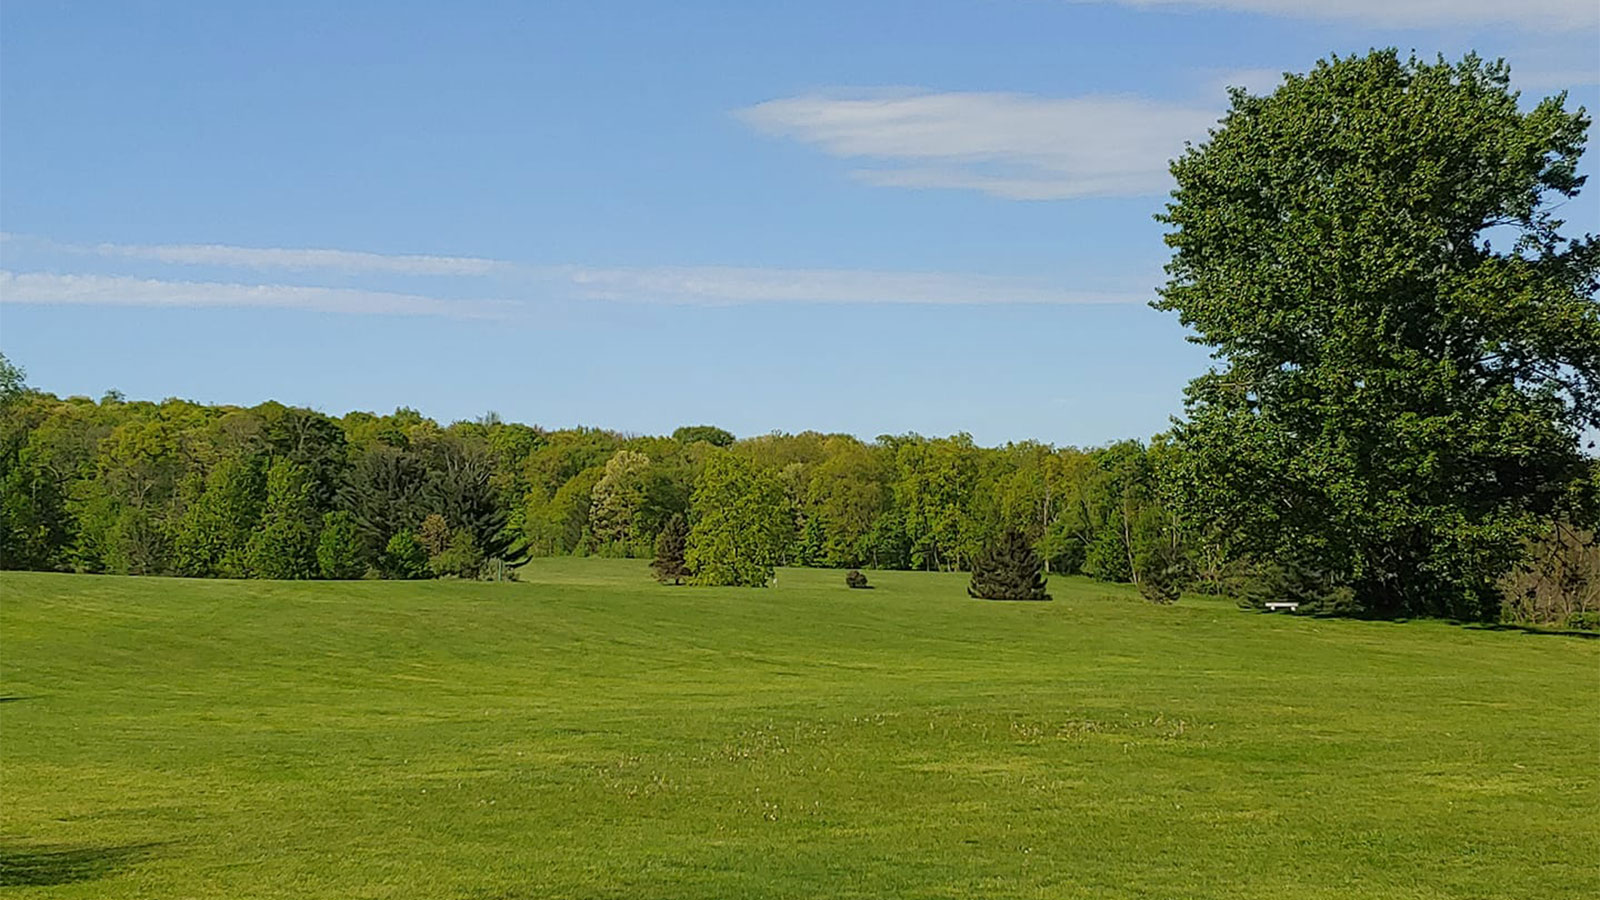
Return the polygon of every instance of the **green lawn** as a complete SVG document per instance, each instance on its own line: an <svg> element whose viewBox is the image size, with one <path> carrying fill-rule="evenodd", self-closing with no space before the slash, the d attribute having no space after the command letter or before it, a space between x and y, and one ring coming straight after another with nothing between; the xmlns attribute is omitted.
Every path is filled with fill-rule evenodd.
<svg viewBox="0 0 1600 900"><path fill-rule="evenodd" d="M639 561L553 560L531 564L522 583L271 583L0 574L0 893L22 897L297 898L789 897L1563 898L1600 895L1600 641L1425 623L1365 623L1251 614L1207 600L1154 608L1124 589L1057 577L1050 605L969 601L961 576L870 572L876 590L847 591L840 572L785 570L772 590L658 587Z"/></svg>

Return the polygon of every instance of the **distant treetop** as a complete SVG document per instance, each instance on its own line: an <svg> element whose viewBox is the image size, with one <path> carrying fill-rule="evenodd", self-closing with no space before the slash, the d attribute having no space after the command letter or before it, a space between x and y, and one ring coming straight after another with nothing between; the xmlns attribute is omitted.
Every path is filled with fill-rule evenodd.
<svg viewBox="0 0 1600 900"><path fill-rule="evenodd" d="M673 439L683 444L689 444L702 441L718 447L729 447L735 442L735 436L726 430L710 425L681 426L672 433Z"/></svg>

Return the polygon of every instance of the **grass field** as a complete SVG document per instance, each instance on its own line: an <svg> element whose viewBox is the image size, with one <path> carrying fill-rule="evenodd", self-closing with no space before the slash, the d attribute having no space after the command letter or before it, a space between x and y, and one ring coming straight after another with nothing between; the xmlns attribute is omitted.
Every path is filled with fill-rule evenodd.
<svg viewBox="0 0 1600 900"><path fill-rule="evenodd" d="M531 564L522 583L266 583L0 574L0 895L72 898L695 898L790 897L1573 898L1600 894L1600 641L1425 623L1373 623L1256 615L1204 600L1158 609L1121 589L1058 577L1050 605L969 601L961 576L871 572L876 590L846 591L839 572L784 570L775 590L656 587L639 561L552 560Z"/></svg>

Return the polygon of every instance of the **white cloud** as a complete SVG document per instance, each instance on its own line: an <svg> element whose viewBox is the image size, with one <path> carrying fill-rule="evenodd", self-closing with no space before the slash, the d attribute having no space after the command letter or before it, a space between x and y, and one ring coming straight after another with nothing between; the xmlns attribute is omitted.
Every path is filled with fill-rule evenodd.
<svg viewBox="0 0 1600 900"><path fill-rule="evenodd" d="M455 301L415 295L354 289L267 284L244 284L158 280L116 276L42 273L16 273L0 270L0 301L9 304L53 305L80 305L195 308L252 307L363 314L419 316L493 317L503 312L505 304L488 301Z"/></svg>
<svg viewBox="0 0 1600 900"><path fill-rule="evenodd" d="M305 270L319 269L362 274L434 275L486 275L504 267L505 263L483 258L418 255L390 255L358 251L306 248L299 249L255 248L209 244L134 245L103 243L87 249L100 255L187 265L204 265L260 269Z"/></svg>
<svg viewBox="0 0 1600 900"><path fill-rule="evenodd" d="M1534 30L1559 30L1600 26L1600 8L1591 0L1399 0L1071 0L1079 3L1112 2L1131 7L1163 9L1177 8L1212 9L1322 20L1344 20L1378 25L1407 27L1509 25Z"/></svg>
<svg viewBox="0 0 1600 900"><path fill-rule="evenodd" d="M479 258L478 265L450 273L438 268L425 273L468 280L493 273L498 292L518 290L522 299L705 305L784 303L868 304L1031 304L1140 303L1149 300L1159 277L1143 273L1096 279L1071 287L1041 279L961 273L782 267L533 265ZM516 308L508 301L448 300L409 293L300 285L227 283L142 278L113 274L16 273L0 269L0 301L25 304L196 307L265 307L396 315L498 316ZM174 265L226 265L230 260L260 268L302 268L302 260L359 257L366 273L396 273L411 261L444 257L388 256L334 250L260 249L204 244L204 255L152 251L174 249L164 245L63 245L40 238L27 239L56 249L125 258L124 248L138 249L138 258ZM905 170L892 174L909 179L940 177L930 171ZM1016 186L1018 196L1038 189L1032 183ZM1010 190L996 183L984 183L984 190Z"/></svg>
<svg viewBox="0 0 1600 900"><path fill-rule="evenodd" d="M848 96L810 95L769 101L737 111L739 118L764 133L806 141L835 156L879 161L890 165L859 170L852 174L868 183L888 186L966 188L1014 199L1060 199L1083 196L1143 195L1163 192L1168 186L1167 162L1182 152L1184 141L1202 139L1219 115L1216 110L1121 96L1050 98L1014 93L936 93L920 92Z"/></svg>
<svg viewBox="0 0 1600 900"><path fill-rule="evenodd" d="M748 303L933 304L1040 304L1139 303L1154 297L1150 290L1069 290L1022 278L969 275L861 270L706 267L598 268L571 267L558 270L586 299L719 305Z"/></svg>

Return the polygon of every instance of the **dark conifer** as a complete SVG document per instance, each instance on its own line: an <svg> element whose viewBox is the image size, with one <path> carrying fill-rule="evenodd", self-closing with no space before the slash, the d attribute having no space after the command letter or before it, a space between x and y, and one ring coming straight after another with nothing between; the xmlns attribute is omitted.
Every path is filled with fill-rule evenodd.
<svg viewBox="0 0 1600 900"><path fill-rule="evenodd" d="M1043 573L1043 563L1023 534L1013 530L1007 532L997 543L987 548L974 560L969 595L975 598L997 600L1050 600Z"/></svg>
<svg viewBox="0 0 1600 900"><path fill-rule="evenodd" d="M685 562L685 553L689 529L682 514L675 514L668 521L656 540L656 556L651 566L659 581L681 584L683 579L691 574Z"/></svg>

